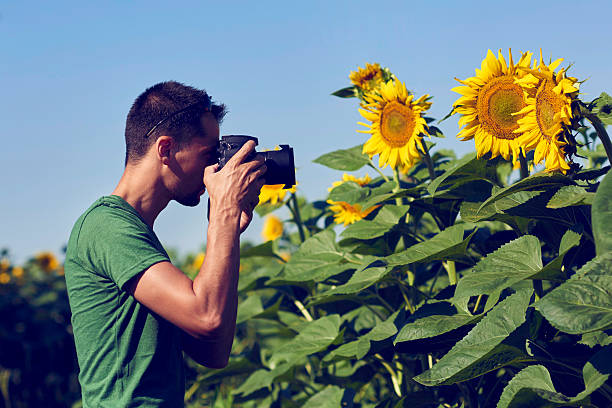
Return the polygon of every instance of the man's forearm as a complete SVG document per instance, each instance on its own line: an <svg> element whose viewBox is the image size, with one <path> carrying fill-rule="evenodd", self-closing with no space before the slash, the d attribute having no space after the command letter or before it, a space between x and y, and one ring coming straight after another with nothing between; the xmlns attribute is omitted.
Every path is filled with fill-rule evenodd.
<svg viewBox="0 0 612 408"><path fill-rule="evenodd" d="M235 330L237 307L237 293L239 262L240 209L236 208L218 207L212 206L207 238L206 256L203 264L193 283L193 288L200 306L201 315L210 322L211 331L208 337L203 339L201 345L209 350L213 357L217 359L226 360L230 352Z"/></svg>

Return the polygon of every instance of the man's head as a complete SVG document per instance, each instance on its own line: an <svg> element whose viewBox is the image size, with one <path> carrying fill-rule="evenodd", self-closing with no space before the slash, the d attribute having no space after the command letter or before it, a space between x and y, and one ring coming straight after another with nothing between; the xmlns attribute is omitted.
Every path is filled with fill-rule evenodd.
<svg viewBox="0 0 612 408"><path fill-rule="evenodd" d="M195 136L205 136L202 132L201 118L204 112L204 108L210 101L209 97L206 92L174 81L168 81L154 85L143 92L134 102L128 114L125 128L126 152L125 164L141 160L160 135L172 136L178 144L182 145L189 141ZM227 113L225 105L211 103L209 110L219 124ZM159 124L160 120L165 122Z"/></svg>
<svg viewBox="0 0 612 408"><path fill-rule="evenodd" d="M212 103L206 92L174 81L169 81L157 84L149 88L136 99L127 116L125 135L126 145L125 165L137 165L148 159L159 160L164 183L176 201L189 206L197 205L203 188L202 178L204 166L200 168L195 167L203 164L210 165L215 153L218 140L218 126L226 113L225 105ZM199 173L200 179L196 180Z"/></svg>

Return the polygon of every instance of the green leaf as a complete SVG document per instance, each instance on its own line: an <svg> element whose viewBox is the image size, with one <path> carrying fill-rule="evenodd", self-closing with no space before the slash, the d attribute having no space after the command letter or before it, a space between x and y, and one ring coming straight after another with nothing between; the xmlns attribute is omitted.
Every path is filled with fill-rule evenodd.
<svg viewBox="0 0 612 408"><path fill-rule="evenodd" d="M595 105L591 112L596 114L602 122L606 125L612 125L612 97L603 91L600 96L594 101Z"/></svg>
<svg viewBox="0 0 612 408"><path fill-rule="evenodd" d="M271 358L271 362L278 363L283 361L292 362L298 361L301 358L306 356L323 350L333 343L338 336L341 319L339 315L333 314L321 318L311 322L303 327L298 335L288 342L278 348Z"/></svg>
<svg viewBox="0 0 612 408"><path fill-rule="evenodd" d="M455 174L467 171L482 164L480 160L476 158L476 153L471 153L453 162L450 168L449 168L442 174L435 179L428 185L427 189L430 194L433 195L439 186L449 177Z"/></svg>
<svg viewBox="0 0 612 408"><path fill-rule="evenodd" d="M305 282L322 280L339 273L351 267L350 265L339 264L344 260L344 256L337 246L335 239L335 233L333 229L327 229L312 236L305 241L286 264L282 272L269 282L270 285L276 284L280 281L285 282Z"/></svg>
<svg viewBox="0 0 612 408"><path fill-rule="evenodd" d="M475 265L472 271L461 278L458 282L454 297L461 298L484 294L489 294L501 290L533 275L542 269L540 242L536 236L527 235L514 240L504 245L481 260Z"/></svg>
<svg viewBox="0 0 612 408"><path fill-rule="evenodd" d="M379 237L388 232L396 226L400 218L407 213L410 208L408 205L391 205L390 204L382 207L373 220L360 220L348 226L341 234L344 239L350 238L367 240Z"/></svg>
<svg viewBox="0 0 612 408"><path fill-rule="evenodd" d="M533 365L523 369L513 377L503 391L496 408L525 407L525 406L534 407L549 407L550 399L540 397L536 390L543 390L549 393L557 394L548 371L544 366L538 365ZM558 393L557 399L567 403L567 398Z"/></svg>
<svg viewBox="0 0 612 408"><path fill-rule="evenodd" d="M276 303L264 309L264 307L261 298L258 294L250 294L244 301L239 304L236 324L239 324L253 318L267 318L276 317L282 300L282 297L278 299Z"/></svg>
<svg viewBox="0 0 612 408"><path fill-rule="evenodd" d="M336 408L342 406L342 400L344 391L341 387L329 385L319 392L308 399L302 406L304 408Z"/></svg>
<svg viewBox="0 0 612 408"><path fill-rule="evenodd" d="M436 315L428 316L407 324L403 327L394 341L394 344L401 342L409 341L433 337L446 333L478 320L479 316L463 314L456 314L452 315Z"/></svg>
<svg viewBox="0 0 612 408"><path fill-rule="evenodd" d="M586 389L574 397L570 398L556 391L547 368L540 365L530 366L520 372L511 380L503 391L497 406L498 408L544 407L563 407L577 405L582 405L588 396L601 387L608 379L612 373L612 346L607 346L594 355L583 367L583 378Z"/></svg>
<svg viewBox="0 0 612 408"><path fill-rule="evenodd" d="M557 173L552 173L540 172L525 178L505 188L499 190L481 204L480 210L489 205L503 198L520 191L545 190L553 187L576 184L568 177Z"/></svg>
<svg viewBox="0 0 612 408"><path fill-rule="evenodd" d="M596 332L591 332L583 334L581 340L578 342L592 348L596 346L606 346L612 344L612 336L605 331L594 331Z"/></svg>
<svg viewBox="0 0 612 408"><path fill-rule="evenodd" d="M343 98L347 98L356 97L356 87L354 86L349 86L351 87L346 87L338 90L332 93L331 94L331 95Z"/></svg>
<svg viewBox="0 0 612 408"><path fill-rule="evenodd" d="M337 150L323 155L312 161L337 170L350 171L354 171L358 170L369 163L369 158L365 155L362 152L363 145L359 145L352 148L343 150Z"/></svg>
<svg viewBox="0 0 612 408"><path fill-rule="evenodd" d="M407 265L418 262L428 262L436 260L461 259L464 255L469 242L475 231L472 232L465 240L463 239L464 229L463 225L458 224L447 228L426 241L416 244L401 252L393 254L381 259L389 266L400 266Z"/></svg>
<svg viewBox="0 0 612 408"><path fill-rule="evenodd" d="M264 243L250 248L245 250L240 250L240 257L243 258L259 256L266 257L277 257L274 251L274 241L268 241Z"/></svg>
<svg viewBox="0 0 612 408"><path fill-rule="evenodd" d="M586 389L571 400L580 401L584 399L603 385L608 379L612 373L612 346L608 345L592 356L583 368L583 377Z"/></svg>
<svg viewBox="0 0 612 408"><path fill-rule="evenodd" d="M394 322L400 311L397 311L384 321L379 323L366 334L353 341L346 343L342 345L325 356L324 361L331 361L337 357L362 359L370 350L372 340L373 341L380 341L388 339L397 333L397 328Z"/></svg>
<svg viewBox="0 0 612 408"><path fill-rule="evenodd" d="M329 199L335 201L342 201L346 202L350 204L354 204L364 199L368 196L369 192L369 188L365 188L356 183L351 181L347 181L333 188L330 193Z"/></svg>
<svg viewBox="0 0 612 408"><path fill-rule="evenodd" d="M598 188L592 207L592 223L593 235L595 240L596 252L599 256L612 251L612 172L608 172L601 182Z"/></svg>
<svg viewBox="0 0 612 408"><path fill-rule="evenodd" d="M437 127L432 125L428 125L428 129L427 132L430 136L435 137L441 138L445 138L445 137L442 131Z"/></svg>
<svg viewBox="0 0 612 408"><path fill-rule="evenodd" d="M430 369L415 377L414 380L424 385L430 386L444 384L450 384L470 379L496 369L508 363L520 361L525 358L522 352L509 337L520 326L525 322L527 309L532 294L532 290L521 290L508 297L497 305L460 341Z"/></svg>
<svg viewBox="0 0 612 408"><path fill-rule="evenodd" d="M583 188L575 185L570 185L561 187L548 202L547 207L553 209L579 205L587 205L592 204L595 194L588 192Z"/></svg>
<svg viewBox="0 0 612 408"><path fill-rule="evenodd" d="M261 369L254 372L241 384L239 388L233 391L233 394L241 394L246 396L262 388L270 387L276 378L284 374L292 368L293 364L289 363L285 363L274 368L273 370Z"/></svg>
<svg viewBox="0 0 612 408"><path fill-rule="evenodd" d="M557 329L570 334L579 334L606 329L612 327L612 252L597 257L586 264L573 276L567 281L547 294L535 304L535 308Z"/></svg>
<svg viewBox="0 0 612 408"><path fill-rule="evenodd" d="M581 235L570 229L566 231L561 240L559 251L559 255L542 268L539 272L531 276L530 279L551 280L560 280L564 281L566 278L566 274L562 270L563 261L568 251L580 243Z"/></svg>
<svg viewBox="0 0 612 408"><path fill-rule="evenodd" d="M373 257L368 257L366 262L358 269L356 271L346 283L313 297L313 300L319 301L322 298L334 295L354 294L359 292L383 279L387 274L391 272L392 268L388 268L379 266L371 266L373 265L377 265L372 263Z"/></svg>

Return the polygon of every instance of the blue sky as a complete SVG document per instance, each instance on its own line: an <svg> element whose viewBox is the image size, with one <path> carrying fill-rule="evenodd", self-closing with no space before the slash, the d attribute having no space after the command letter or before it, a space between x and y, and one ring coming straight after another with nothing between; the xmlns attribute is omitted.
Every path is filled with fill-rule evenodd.
<svg viewBox="0 0 612 408"><path fill-rule="evenodd" d="M367 62L378 62L390 68L417 96L427 93L434 96L430 117L443 118L458 95L449 90L457 85L453 78L471 77L489 50L537 51L542 48L546 57L565 58L565 65L573 63L571 74L587 80L581 87L583 100L592 100L603 91L612 93L612 62L610 21L611 1L516 1L511 3L475 1L401 2L344 1L174 2L138 1L124 2L0 2L0 114L2 137L0 216L0 248L9 248L16 263L43 249L59 254L77 217L98 197L112 192L123 171L125 117L134 99L146 88L158 82L172 79L206 90L217 100L227 104L230 112L222 126L221 134L250 134L259 137L262 149L286 142L295 148L299 191L311 200L324 198L328 186L343 175L311 162L323 153L364 143L365 135L356 132L360 119L356 101L331 97L329 93L349 84L348 73ZM183 253L201 248L206 238L206 199L199 207L189 209L172 202L156 221L155 229L162 243ZM457 142L457 118L453 118L439 125L447 136L439 147L455 149L459 155L473 150L473 142ZM262 221L256 219L244 236L258 243Z"/></svg>

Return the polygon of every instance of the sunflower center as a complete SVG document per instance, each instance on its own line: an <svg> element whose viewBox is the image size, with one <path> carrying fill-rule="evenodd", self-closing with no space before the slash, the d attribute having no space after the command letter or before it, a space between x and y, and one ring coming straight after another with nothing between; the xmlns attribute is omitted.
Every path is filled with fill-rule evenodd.
<svg viewBox="0 0 612 408"><path fill-rule="evenodd" d="M554 120L555 113L560 112L564 105L563 100L552 90L552 86L546 81L540 88L536 96L536 119L541 132L549 141L558 132L558 128L555 125L559 122Z"/></svg>
<svg viewBox="0 0 612 408"><path fill-rule="evenodd" d="M386 104L383 110L381 120L381 134L389 146L394 147L402 147L409 141L413 134L416 123L415 113L411 108L396 101L393 101Z"/></svg>
<svg viewBox="0 0 612 408"><path fill-rule="evenodd" d="M502 76L491 79L480 91L477 100L477 109L479 120L485 130L495 137L505 139L513 139L520 136L513 131L518 128L517 120L522 116L512 114L521 110L525 105L523 98L523 93L519 85L515 84L512 76Z"/></svg>

